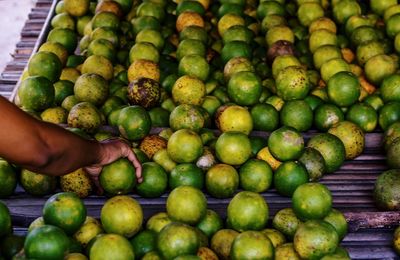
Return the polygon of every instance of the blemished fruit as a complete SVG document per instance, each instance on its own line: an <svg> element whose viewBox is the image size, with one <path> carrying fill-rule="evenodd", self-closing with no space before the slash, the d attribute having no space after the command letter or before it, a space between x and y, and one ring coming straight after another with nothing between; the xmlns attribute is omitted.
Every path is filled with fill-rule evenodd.
<svg viewBox="0 0 400 260"><path fill-rule="evenodd" d="M332 196L329 190L325 185L318 183L307 183L299 186L294 192L292 198L292 204L293 210L298 218L302 220L321 219L328 215L332 208Z"/></svg>
<svg viewBox="0 0 400 260"><path fill-rule="evenodd" d="M120 234L122 236L129 238L136 234L140 229L142 225L143 221L143 212L141 207L139 203L134 199L128 196L123 196L119 195L107 200L101 210L101 222L104 229L108 233Z"/></svg>
<svg viewBox="0 0 400 260"><path fill-rule="evenodd" d="M49 225L45 225L37 228L28 233L24 245L24 250L26 257L33 259L41 259L45 260L56 259L63 259L65 254L68 252L69 242L67 235L63 231L63 230L55 226Z"/></svg>
<svg viewBox="0 0 400 260"><path fill-rule="evenodd" d="M228 205L227 212L227 221L232 228L240 232L251 230L262 230L266 226L268 219L269 213L269 209L267 204L263 197L257 193L252 192L248 191L242 191L235 195Z"/></svg>
<svg viewBox="0 0 400 260"><path fill-rule="evenodd" d="M207 207L207 201L204 194L198 189L191 186L179 186L172 191L169 195L166 203L166 207L168 215L172 220L177 221L188 224L195 225L205 216Z"/></svg>
<svg viewBox="0 0 400 260"><path fill-rule="evenodd" d="M55 191L55 190L57 186L57 179L55 176L51 176L33 172L26 169L22 169L20 176L20 182L25 191L30 194L36 196L41 196L45 195L50 194Z"/></svg>
<svg viewBox="0 0 400 260"><path fill-rule="evenodd" d="M125 158L121 158L103 167L99 177L99 181L107 195L113 196L116 195L121 195L126 194L132 191L136 184L136 180L135 169L131 162Z"/></svg>
<svg viewBox="0 0 400 260"><path fill-rule="evenodd" d="M167 140L166 140L162 137L158 135L147 135L147 136L143 138L139 146L140 150L144 152L147 156L147 157L151 159L157 151L158 151L167 147Z"/></svg>
<svg viewBox="0 0 400 260"><path fill-rule="evenodd" d="M323 157L319 151L313 148L309 147L305 148L303 153L299 159L299 162L303 164L308 172L308 176L310 181L316 181L318 180L322 177L326 170L325 162Z"/></svg>
<svg viewBox="0 0 400 260"><path fill-rule="evenodd" d="M142 77L132 81L129 85L128 90L128 97L132 105L139 105L147 109L154 107L159 104L160 96L160 88L159 84L156 80L149 78Z"/></svg>
<svg viewBox="0 0 400 260"><path fill-rule="evenodd" d="M295 214L292 208L284 208L276 213L273 219L272 223L273 227L285 235L287 238L292 239L298 227L302 222Z"/></svg>
<svg viewBox="0 0 400 260"><path fill-rule="evenodd" d="M77 194L80 198L84 198L91 194L94 188L94 185L91 180L88 174L81 168L77 170L66 175L61 176L60 179L60 183L61 189L65 192L73 192Z"/></svg>
<svg viewBox="0 0 400 260"><path fill-rule="evenodd" d="M99 221L92 217L88 216L87 216L85 221L81 226L75 233L73 236L74 239L81 244L85 249L87 245L88 245L90 241L98 235L103 233L104 232Z"/></svg>
<svg viewBox="0 0 400 260"><path fill-rule="evenodd" d="M271 242L262 232L256 231L245 231L237 236L234 240L232 244L231 253L231 259L248 259L252 258L265 259L270 259L270 260L274 259L274 248Z"/></svg>
<svg viewBox="0 0 400 260"><path fill-rule="evenodd" d="M281 70L278 74L276 78L276 83L277 95L286 101L289 100L304 99L307 95L310 89L310 83L307 75L306 70L299 66L290 66Z"/></svg>
<svg viewBox="0 0 400 260"><path fill-rule="evenodd" d="M232 244L234 240L239 234L240 233L236 231L231 229L221 229L215 233L211 239L211 249L217 254L220 259L229 259Z"/></svg>
<svg viewBox="0 0 400 260"><path fill-rule="evenodd" d="M285 258L293 260L299 260L301 259L299 255L297 253L294 248L293 243L285 243L275 248L275 255L276 259L285 259Z"/></svg>
<svg viewBox="0 0 400 260"><path fill-rule="evenodd" d="M109 87L107 81L102 77L96 74L91 73L87 73L80 76L75 83L74 88L74 94L78 101L84 102L84 101L93 103L94 105L99 106L103 104L107 98L109 93Z"/></svg>
<svg viewBox="0 0 400 260"><path fill-rule="evenodd" d="M60 228L67 234L71 234L75 233L84 222L86 218L86 209L83 203L79 197L75 193L69 192L62 192L54 195L47 200L43 208L43 216L45 223L56 226Z"/></svg>
<svg viewBox="0 0 400 260"><path fill-rule="evenodd" d="M146 224L146 229L159 233L163 227L173 222L168 216L169 215L165 212L159 212L150 217Z"/></svg>
<svg viewBox="0 0 400 260"><path fill-rule="evenodd" d="M326 255L334 252L337 247L339 242L339 238L333 226L326 222L321 220L310 220L299 226L294 237L294 248L301 258L310 259L317 259L321 258Z"/></svg>
<svg viewBox="0 0 400 260"><path fill-rule="evenodd" d="M100 111L92 103L88 102L80 102L73 106L69 112L67 121L69 126L75 128L79 128L89 133L93 133L100 127L101 123L101 118Z"/></svg>
<svg viewBox="0 0 400 260"><path fill-rule="evenodd" d="M400 187L399 169L393 169L384 172L378 176L376 181L373 196L374 194L374 200L377 207L383 210L397 210L399 207L399 201L400 199L398 191Z"/></svg>

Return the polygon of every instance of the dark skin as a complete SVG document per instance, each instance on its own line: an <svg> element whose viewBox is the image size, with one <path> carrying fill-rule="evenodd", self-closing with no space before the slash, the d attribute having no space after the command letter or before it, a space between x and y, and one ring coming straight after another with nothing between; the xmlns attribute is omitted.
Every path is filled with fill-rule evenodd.
<svg viewBox="0 0 400 260"><path fill-rule="evenodd" d="M82 138L54 124L48 123L35 119L1 96L0 97L0 156L10 162L32 171L44 174L56 176L64 175L83 167L90 175L97 184L102 167L122 157L130 160L136 169L136 175L138 182L142 182L142 167L129 145L123 141L117 139L100 142L88 140Z"/></svg>

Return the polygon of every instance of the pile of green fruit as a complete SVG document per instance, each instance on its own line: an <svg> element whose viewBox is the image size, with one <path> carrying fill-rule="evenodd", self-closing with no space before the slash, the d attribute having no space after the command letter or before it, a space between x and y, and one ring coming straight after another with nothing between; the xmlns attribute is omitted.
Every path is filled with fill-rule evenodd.
<svg viewBox="0 0 400 260"><path fill-rule="evenodd" d="M269 211L267 202L259 193L244 191L237 193L229 203L226 214L226 224L215 211L208 209L205 195L197 188L190 186L181 186L175 189L169 194L166 204L166 211L152 215L144 225L142 208L136 200L128 196L119 195L107 200L101 209L100 221L87 215L87 209L76 194L68 192L58 193L50 197L43 206L42 215L30 224L26 237L13 235L10 215L6 206L0 202L0 211L1 221L0 230L2 257L9 259L95 259L254 259L328 259L350 259L346 250L339 246L339 242L347 233L347 222L340 212L331 208L332 200L329 190L323 185L314 183L300 186L293 197L293 208L282 209L273 217L272 227L268 227Z"/></svg>
<svg viewBox="0 0 400 260"><path fill-rule="evenodd" d="M299 0L295 1L273 0L179 0L175 1L157 0L105 0L101 1L79 0L65 0L58 3L47 40L30 60L15 101L30 114L44 121L68 125L68 129L86 138L106 139L115 135L115 131L105 131L101 126L108 125L118 129L121 136L132 142L135 152L143 165L143 183L136 183L133 167L124 158L105 167L100 176L100 182L108 196L122 195L134 192L146 198L153 198L188 185L205 191L215 198L231 198L240 189L251 194L264 192L274 187L279 194L293 198L293 217L305 222L303 230L306 235L308 229L325 230L317 233L332 235L332 225L324 223L330 215L342 215L328 207L324 210L313 211L306 217L296 211L296 204L309 194L300 188L314 185L325 173L334 173L345 161L354 159L364 151L365 133L384 130L390 166L399 169L397 156L400 113L400 77L398 71L400 44L400 7L395 0L372 0L368 2L352 0ZM22 169L19 179L27 193L37 195L52 194L57 186L57 179ZM93 185L83 170L61 177L61 190L75 192L82 198L92 193ZM9 182L0 182L2 196L9 196L15 189L18 169L2 161L3 169L0 180L12 175ZM303 258L314 258L302 253L302 232L286 233L276 228L295 242L292 247ZM332 241L331 248L318 251L316 259L334 252L345 232L340 231L335 238L326 237L326 241ZM305 141L301 133L314 128L321 132ZM234 244L248 243L255 233ZM254 130L265 132L261 137L252 134ZM400 180L395 173L393 184ZM186 216L199 213L195 209ZM376 196L379 205L384 200ZM318 206L330 204L325 201Z"/></svg>

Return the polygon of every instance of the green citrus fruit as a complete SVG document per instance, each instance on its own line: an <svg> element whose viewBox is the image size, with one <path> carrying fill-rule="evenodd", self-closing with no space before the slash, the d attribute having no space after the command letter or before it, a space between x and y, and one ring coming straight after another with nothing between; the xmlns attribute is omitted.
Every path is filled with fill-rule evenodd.
<svg viewBox="0 0 400 260"><path fill-rule="evenodd" d="M200 55L195 54L191 54L183 57L179 62L178 70L179 76L187 75L191 77L195 77L203 81L204 81L208 78L210 70L209 65L204 57Z"/></svg>
<svg viewBox="0 0 400 260"><path fill-rule="evenodd" d="M216 155L221 162L232 165L239 165L244 163L250 157L251 153L251 144L248 136L242 133L238 132L225 132L218 138L216 144L215 143Z"/></svg>
<svg viewBox="0 0 400 260"><path fill-rule="evenodd" d="M268 206L266 202L262 196L257 193L252 192L248 191L242 191L235 195L228 205L227 212L227 221L231 224L232 228L240 232L251 230L259 230L264 229L266 225L268 220L269 211Z"/></svg>
<svg viewBox="0 0 400 260"><path fill-rule="evenodd" d="M300 132L304 132L311 128L313 121L313 113L309 105L303 100L291 100L286 102L285 102L280 112L280 116L281 124L284 126L292 127L293 128Z"/></svg>
<svg viewBox="0 0 400 260"><path fill-rule="evenodd" d="M306 168L300 163L293 161L288 161L282 163L275 172L274 177L274 186L279 194L290 197L296 189L298 187L302 184L307 183L309 178Z"/></svg>
<svg viewBox="0 0 400 260"><path fill-rule="evenodd" d="M349 0L343 0L345 1L340 1L333 6L333 15L336 21L340 24L344 24L347 20L349 18L354 15L360 15L362 10L360 6L357 1Z"/></svg>
<svg viewBox="0 0 400 260"><path fill-rule="evenodd" d="M299 186L294 192L292 198L292 204L293 210L298 218L302 220L312 220L319 219L323 218L328 215L332 208L332 196L329 190L325 185L318 183L306 183Z"/></svg>
<svg viewBox="0 0 400 260"><path fill-rule="evenodd" d="M306 70L301 67L297 66L290 66L281 70L278 75L276 79L276 85L277 95L286 101L296 99L302 99L306 97L310 89L310 83L307 75Z"/></svg>
<svg viewBox="0 0 400 260"><path fill-rule="evenodd" d="M301 24L306 27L309 27L313 21L324 16L324 10L320 4L318 3L307 2L301 5L300 4L298 11L297 10L297 15L299 19Z"/></svg>
<svg viewBox="0 0 400 260"><path fill-rule="evenodd" d="M130 106L122 109L119 113L118 122L117 122L119 130L124 137L130 140L139 140L146 136L149 132L151 127L151 120L147 112L143 107L137 106Z"/></svg>
<svg viewBox="0 0 400 260"><path fill-rule="evenodd" d="M331 134L327 133L321 133L323 134L318 134L312 137L308 142L307 146L315 149L319 151L325 160L326 170L327 173L331 173L335 171L340 168L343 163L345 159L346 154L344 145L341 140L337 137Z"/></svg>
<svg viewBox="0 0 400 260"><path fill-rule="evenodd" d="M332 208L331 212L326 216L325 217L323 220L327 222L333 226L338 234L339 238L339 240L341 240L346 236L348 229L348 224L344 216L340 211L333 208Z"/></svg>
<svg viewBox="0 0 400 260"><path fill-rule="evenodd" d="M104 234L96 239L90 248L89 255L90 259L135 259L135 254L131 245L128 240L124 237L120 235L116 234Z"/></svg>
<svg viewBox="0 0 400 260"><path fill-rule="evenodd" d="M25 79L18 90L18 96L20 103L24 108L39 111L43 110L51 106L54 101L54 88L50 81L47 78L39 76L32 76Z"/></svg>
<svg viewBox="0 0 400 260"><path fill-rule="evenodd" d="M226 164L216 164L209 169L206 174L205 179L205 184L207 192L212 196L218 198L228 198L232 196L237 189L239 185L239 176L235 168L230 165Z"/></svg>
<svg viewBox="0 0 400 260"><path fill-rule="evenodd" d="M294 239L294 248L301 258L312 259L319 259L328 254L335 252L339 242L339 238L333 226L326 222L321 220L310 220L301 225L296 232Z"/></svg>
<svg viewBox="0 0 400 260"><path fill-rule="evenodd" d="M199 247L200 243L199 239L194 228L188 225L181 223L171 223L163 228L160 232L157 239L157 246L158 250L164 259L176 259L179 255L192 254L196 254Z"/></svg>
<svg viewBox="0 0 400 260"><path fill-rule="evenodd" d="M248 259L252 258L265 259L274 259L274 248L270 240L263 233L256 231L245 231L237 236L234 240L232 244L231 253L231 259Z"/></svg>
<svg viewBox="0 0 400 260"><path fill-rule="evenodd" d="M107 233L119 234L120 235L129 238L136 234L140 229L142 225L143 219L143 214L142 209L139 203L134 199L128 196L123 196L119 195L112 198L106 201L101 210L101 222L104 229Z"/></svg>
<svg viewBox="0 0 400 260"><path fill-rule="evenodd" d="M69 54L73 54L78 44L77 34L73 30L61 28L53 28L49 33L46 41L59 43L62 45L66 48Z"/></svg>
<svg viewBox="0 0 400 260"><path fill-rule="evenodd" d="M200 230L210 239L215 233L223 228L223 222L221 218L215 211L208 209L207 208L207 212L203 219L195 226Z"/></svg>
<svg viewBox="0 0 400 260"><path fill-rule="evenodd" d="M169 119L169 124L171 129L175 131L181 129L189 129L198 132L205 126L205 119L202 114L198 106L187 104L182 104L175 107L171 113Z"/></svg>
<svg viewBox="0 0 400 260"><path fill-rule="evenodd" d="M170 173L169 176L169 181L168 181L170 189L173 189L179 186L188 185L192 186L199 189L202 189L204 185L204 174L201 169L196 166L196 165L189 163L178 164Z"/></svg>
<svg viewBox="0 0 400 260"><path fill-rule="evenodd" d="M314 123L317 128L318 129L322 131L326 131L331 127L336 124L344 120L344 115L341 109L335 105L326 103L317 107L314 114Z"/></svg>
<svg viewBox="0 0 400 260"><path fill-rule="evenodd" d="M228 105L222 106L217 110L215 117L216 125L221 132L229 132L227 131L241 132L247 135L250 133L253 128L253 121L250 112L245 107L234 105Z"/></svg>
<svg viewBox="0 0 400 260"><path fill-rule="evenodd" d="M308 173L309 180L312 181L316 181L320 179L322 177L326 170L324 158L322 156L320 152L313 148L309 147L306 147L304 151L299 160L305 167Z"/></svg>
<svg viewBox="0 0 400 260"><path fill-rule="evenodd" d="M186 75L184 75L177 79L173 85L172 90L172 97L174 101L178 104L184 104L201 105L203 102L206 95L206 88L204 83L200 79Z"/></svg>
<svg viewBox="0 0 400 260"><path fill-rule="evenodd" d="M337 46L337 38L336 34L326 29L319 29L312 32L309 39L309 48L311 52L312 53L316 52L317 49L322 46L326 45L330 45Z"/></svg>
<svg viewBox="0 0 400 260"><path fill-rule="evenodd" d="M367 78L370 82L376 85L380 85L382 83L383 79L395 73L398 68L398 64L397 63L391 56L385 55L376 55L368 60L365 65L364 67L364 71Z"/></svg>
<svg viewBox="0 0 400 260"><path fill-rule="evenodd" d="M96 131L100 125L101 125L102 121L100 113L101 113L92 103L88 102L80 102L72 107L69 112L67 121L69 126L75 128L79 128L89 133L92 133Z"/></svg>
<svg viewBox="0 0 400 260"><path fill-rule="evenodd" d="M158 197L162 195L166 190L168 183L168 177L165 171L161 166L154 162L147 162L142 165L142 171L143 181L137 185L136 189L139 195L143 197L148 198Z"/></svg>
<svg viewBox="0 0 400 260"><path fill-rule="evenodd" d="M116 161L103 167L102 171L99 177L100 184L104 189L106 193L111 196L117 195L126 194L132 191L136 184L135 168L129 160L125 158L121 158Z"/></svg>
<svg viewBox="0 0 400 260"><path fill-rule="evenodd" d="M63 259L65 254L68 252L69 242L67 235L60 228L53 226L49 225L45 225L37 228L28 233L24 245L24 250L26 257L33 259L41 259L45 260L56 259Z"/></svg>
<svg viewBox="0 0 400 260"><path fill-rule="evenodd" d="M292 239L294 239L293 238L298 227L302 222L299 219L294 213L292 208L285 208L280 210L275 214L275 215L272 222L273 227L284 234L287 238Z"/></svg>
<svg viewBox="0 0 400 260"><path fill-rule="evenodd" d="M1 218L0 225L0 236L3 237L7 235L12 233L12 226L10 212L7 206L2 202L0 202L0 214Z"/></svg>
<svg viewBox="0 0 400 260"><path fill-rule="evenodd" d="M239 172L240 186L245 190L259 193L268 190L272 183L273 173L271 168L268 163L262 160L256 159L249 160L241 166Z"/></svg>
<svg viewBox="0 0 400 260"><path fill-rule="evenodd" d="M74 239L78 242L84 247L87 247L90 241L98 235L103 233L104 232L99 221L92 217L88 216L87 216L85 221L78 230L73 236Z"/></svg>
<svg viewBox="0 0 400 260"><path fill-rule="evenodd" d="M268 146L272 155L276 158L281 161L295 160L295 159L299 158L303 151L304 147L304 142L303 138L299 132L293 128L284 126L271 133L268 140Z"/></svg>
<svg viewBox="0 0 400 260"><path fill-rule="evenodd" d="M202 143L201 139L198 134L191 130L187 129L180 129L172 134L168 141L167 147L168 153L172 160L179 163L189 163L194 161L200 157L203 151Z"/></svg>
<svg viewBox="0 0 400 260"><path fill-rule="evenodd" d="M279 114L278 112L272 105L268 104L256 104L251 108L251 112L252 120L254 123L254 129L256 130L265 131L269 132L274 130L278 127L279 123Z"/></svg>
<svg viewBox="0 0 400 260"><path fill-rule="evenodd" d="M387 130L389 126L400 119L400 102L389 102L384 105L379 111L379 115L378 120L380 127L385 131Z"/></svg>
<svg viewBox="0 0 400 260"><path fill-rule="evenodd" d="M4 160L0 160L0 198L5 198L13 194L16 187L18 181L17 178L17 171L11 164Z"/></svg>
<svg viewBox="0 0 400 260"><path fill-rule="evenodd" d="M227 90L228 94L232 101L239 105L244 106L249 106L258 103L259 99L261 95L262 88L261 81L255 73L247 71L238 72L233 74L228 83Z"/></svg>
<svg viewBox="0 0 400 260"><path fill-rule="evenodd" d="M361 154L364 150L365 142L364 134L361 128L357 125L349 121L343 121L331 127L327 132L336 136L341 140L344 145L346 154L346 159L353 159Z"/></svg>
<svg viewBox="0 0 400 260"><path fill-rule="evenodd" d="M285 258L293 260L300 260L300 256L297 253L294 248L293 243L285 243L275 248L275 257L278 259L283 259Z"/></svg>
<svg viewBox="0 0 400 260"><path fill-rule="evenodd" d="M331 101L337 105L341 107L345 106L349 106L355 103L358 99L360 95L360 84L358 79L355 75L350 72L344 71L335 74L329 78L327 85L328 95Z"/></svg>
<svg viewBox="0 0 400 260"><path fill-rule="evenodd" d="M96 74L90 73L82 74L77 80L74 86L74 94L78 101L83 101L90 102L98 106L102 105L107 98L109 91L109 87L106 81L103 77Z"/></svg>
<svg viewBox="0 0 400 260"><path fill-rule="evenodd" d="M378 121L378 116L376 110L371 106L365 103L356 103L350 107L346 114L346 120L350 121L356 124L365 132L370 132L374 131L377 125Z"/></svg>
<svg viewBox="0 0 400 260"><path fill-rule="evenodd" d="M71 234L75 233L84 222L86 218L86 209L83 203L79 197L75 193L69 192L62 192L54 195L47 200L43 208L43 216L45 223L56 226L64 230L67 234Z"/></svg>
<svg viewBox="0 0 400 260"><path fill-rule="evenodd" d="M139 42L132 46L132 47L129 52L129 62L132 63L135 61L140 59L149 60L153 62L158 63L160 58L160 56L158 51L156 47L152 44L148 42Z"/></svg>
<svg viewBox="0 0 400 260"><path fill-rule="evenodd" d="M232 244L234 240L239 234L237 231L230 229L222 229L217 232L214 235L211 240L211 249L217 254L220 259L229 259L231 250Z"/></svg>
<svg viewBox="0 0 400 260"><path fill-rule="evenodd" d="M179 186L172 191L167 198L166 207L168 215L171 219L171 220L189 224L194 225L200 222L201 219L205 216L207 207L207 201L203 193L198 189L191 186Z"/></svg>
<svg viewBox="0 0 400 260"><path fill-rule="evenodd" d="M36 196L41 196L53 193L55 190L57 186L57 178L53 176L46 175L37 173L24 169L22 169L20 176L20 183L24 189L27 193Z"/></svg>
<svg viewBox="0 0 400 260"><path fill-rule="evenodd" d="M156 250L157 237L157 233L151 230L144 230L142 231L141 231L133 237L130 241L131 244L133 248L134 254L135 252L135 257L141 258L147 253Z"/></svg>

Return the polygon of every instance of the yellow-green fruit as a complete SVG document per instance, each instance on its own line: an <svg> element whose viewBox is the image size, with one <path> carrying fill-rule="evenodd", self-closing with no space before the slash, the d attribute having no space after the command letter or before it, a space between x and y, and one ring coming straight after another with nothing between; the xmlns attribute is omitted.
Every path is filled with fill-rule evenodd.
<svg viewBox="0 0 400 260"><path fill-rule="evenodd" d="M92 217L88 216L87 216L85 221L75 234L74 233L73 238L77 241L84 247L86 247L92 239L98 235L98 234L102 234L104 232L99 221Z"/></svg>
<svg viewBox="0 0 400 260"><path fill-rule="evenodd" d="M130 66L128 70L128 78L129 82L131 82L142 77L149 78L158 82L159 82L160 78L160 70L158 64L150 60L138 59L133 62Z"/></svg>
<svg viewBox="0 0 400 260"><path fill-rule="evenodd" d="M43 121L52 123L57 124L63 124L67 122L68 112L68 111L61 107L52 107L54 108L49 108L44 111L41 113L41 117Z"/></svg>
<svg viewBox="0 0 400 260"><path fill-rule="evenodd" d="M60 185L62 190L66 192L73 192L77 194L80 198L84 198L88 196L92 192L93 188L93 184L88 174L81 168L79 169L66 175L60 177Z"/></svg>
<svg viewBox="0 0 400 260"><path fill-rule="evenodd" d="M172 88L172 97L174 101L178 104L184 104L201 105L203 102L206 95L206 88L204 83L200 80L194 77L189 76L185 75L176 80Z"/></svg>
<svg viewBox="0 0 400 260"><path fill-rule="evenodd" d="M77 17L85 15L89 10L90 2L89 0L64 0L64 8L66 12L73 16L75 16Z"/></svg>

